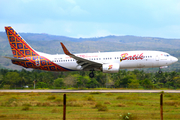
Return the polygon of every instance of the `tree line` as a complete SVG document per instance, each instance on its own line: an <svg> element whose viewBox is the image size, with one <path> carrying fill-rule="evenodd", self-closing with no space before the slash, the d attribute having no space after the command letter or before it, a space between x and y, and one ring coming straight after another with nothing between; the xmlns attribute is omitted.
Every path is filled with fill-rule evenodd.
<svg viewBox="0 0 180 120"><path fill-rule="evenodd" d="M158 72L153 73L153 72L149 73L142 70L132 70L134 71L121 70L117 73L103 73L99 71L95 71L95 77L93 78L89 78L89 71L64 72L51 72L36 70L28 71L24 69L20 70L22 71L4 69L0 69L0 88L3 89L19 89L28 88L26 87L33 89L34 87L34 82L37 88L61 89L66 88L77 88L81 89L86 88L133 88L152 89L167 88L172 89L176 89L180 88L180 71L163 72L162 74L156 73Z"/></svg>

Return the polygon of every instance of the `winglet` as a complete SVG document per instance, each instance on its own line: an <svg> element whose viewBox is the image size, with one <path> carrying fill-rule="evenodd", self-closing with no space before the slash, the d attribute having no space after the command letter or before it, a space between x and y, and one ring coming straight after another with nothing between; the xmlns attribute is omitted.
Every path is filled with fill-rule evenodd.
<svg viewBox="0 0 180 120"><path fill-rule="evenodd" d="M72 55L67 49L65 46L61 41L60 43L61 45L65 54L68 55Z"/></svg>

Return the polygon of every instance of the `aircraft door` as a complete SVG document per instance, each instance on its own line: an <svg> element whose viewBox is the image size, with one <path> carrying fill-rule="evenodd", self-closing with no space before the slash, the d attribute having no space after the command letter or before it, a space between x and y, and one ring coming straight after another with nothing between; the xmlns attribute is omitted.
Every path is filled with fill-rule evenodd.
<svg viewBox="0 0 180 120"><path fill-rule="evenodd" d="M155 57L155 61L152 65L152 67L158 67L159 65L159 55L156 55Z"/></svg>
<svg viewBox="0 0 180 120"><path fill-rule="evenodd" d="M156 55L156 61L159 61L159 55Z"/></svg>

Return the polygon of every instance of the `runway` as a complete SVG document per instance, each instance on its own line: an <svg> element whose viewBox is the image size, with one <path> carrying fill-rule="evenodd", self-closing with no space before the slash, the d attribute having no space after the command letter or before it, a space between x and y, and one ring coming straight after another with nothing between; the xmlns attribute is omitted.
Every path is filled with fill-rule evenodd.
<svg viewBox="0 0 180 120"><path fill-rule="evenodd" d="M93 92L108 93L159 93L163 91L165 92L163 93L180 93L180 90L66 90L62 89L52 90L35 90L31 89L33 90L0 90L0 92L15 92L22 93L37 92L52 93L88 93Z"/></svg>

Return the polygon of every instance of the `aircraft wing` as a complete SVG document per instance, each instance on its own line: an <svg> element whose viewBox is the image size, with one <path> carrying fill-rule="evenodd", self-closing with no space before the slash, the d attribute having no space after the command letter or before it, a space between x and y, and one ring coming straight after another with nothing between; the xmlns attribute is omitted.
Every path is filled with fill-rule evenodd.
<svg viewBox="0 0 180 120"><path fill-rule="evenodd" d="M20 58L15 58L11 57L3 56L5 58L17 61L28 61L26 59Z"/></svg>
<svg viewBox="0 0 180 120"><path fill-rule="evenodd" d="M83 67L83 69L90 68L94 68L101 69L102 65L101 63L96 62L80 57L79 57L69 52L65 46L61 41L60 43L61 45L65 54L77 60L77 63Z"/></svg>

